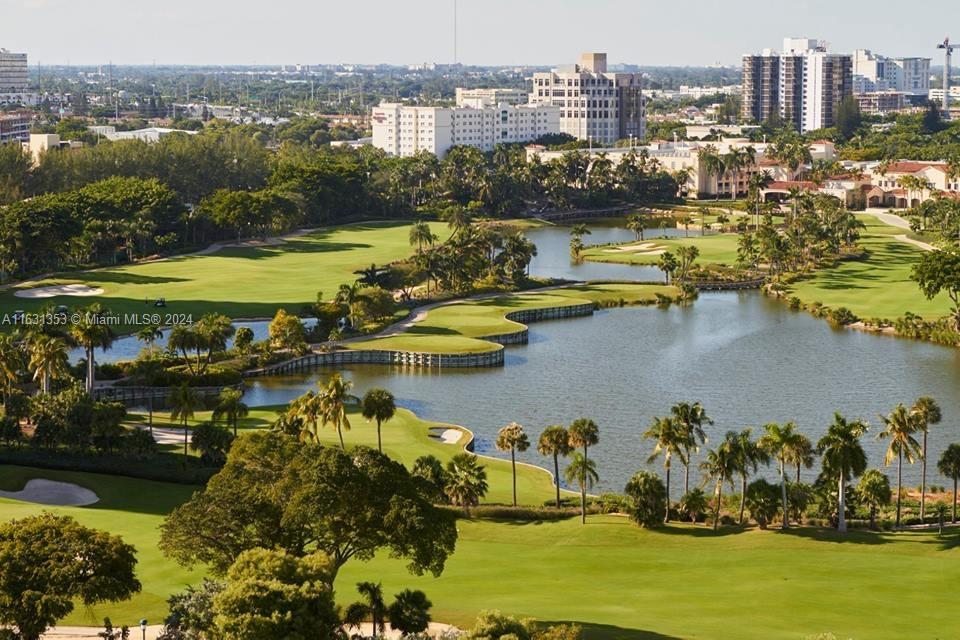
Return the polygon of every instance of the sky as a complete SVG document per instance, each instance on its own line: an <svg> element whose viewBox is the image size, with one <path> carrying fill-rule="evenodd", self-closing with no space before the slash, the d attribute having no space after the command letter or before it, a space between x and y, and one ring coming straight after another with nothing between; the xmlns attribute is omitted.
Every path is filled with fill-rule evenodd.
<svg viewBox="0 0 960 640"><path fill-rule="evenodd" d="M454 57L454 0L167 0L146 3L139 0L0 0L0 47L28 54L31 65L40 64L249 64L392 63L451 62ZM827 41L832 51L847 52L864 47L884 54L933 57L936 65L943 59L934 46L946 36L947 25L955 27L954 40L960 43L960 3L955 0L916 0L916 5L898 0L791 0L458 0L457 61L470 65L554 65L575 62L582 50L607 51L610 63L671 66L738 65L742 54L779 46L784 36L809 37Z"/></svg>

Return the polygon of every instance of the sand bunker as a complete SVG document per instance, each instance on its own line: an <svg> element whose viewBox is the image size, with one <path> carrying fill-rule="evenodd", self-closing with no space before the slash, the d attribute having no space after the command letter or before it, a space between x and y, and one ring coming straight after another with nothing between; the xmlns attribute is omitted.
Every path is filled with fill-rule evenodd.
<svg viewBox="0 0 960 640"><path fill-rule="evenodd" d="M14 492L6 491L0 491L0 497L47 505L60 506L83 506L93 504L99 501L97 494L90 490L75 484L43 479L32 479L27 482L22 490Z"/></svg>
<svg viewBox="0 0 960 640"><path fill-rule="evenodd" d="M66 285L62 285L42 287L15 291L14 293L15 297L36 299L43 298L49 298L59 296L73 296L80 297L100 295L104 293L104 289L81 284L70 284Z"/></svg>
<svg viewBox="0 0 960 640"><path fill-rule="evenodd" d="M461 431L457 429L447 429L442 432L441 437L442 441L446 444L456 444L460 439L462 435Z"/></svg>

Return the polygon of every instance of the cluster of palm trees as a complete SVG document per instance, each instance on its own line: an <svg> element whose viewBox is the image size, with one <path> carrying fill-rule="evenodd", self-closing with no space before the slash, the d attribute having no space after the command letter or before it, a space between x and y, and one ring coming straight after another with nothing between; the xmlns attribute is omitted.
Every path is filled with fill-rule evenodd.
<svg viewBox="0 0 960 640"><path fill-rule="evenodd" d="M526 278L531 260L537 255L537 247L519 231L493 225L472 224L472 213L466 208L454 205L447 214L448 225L453 231L447 242L440 243L427 223L421 221L413 225L410 232L410 244L418 248L413 260L426 284L428 297L432 288L461 293L467 291L478 281L492 279L501 284L517 284Z"/></svg>
<svg viewBox="0 0 960 640"><path fill-rule="evenodd" d="M708 450L699 466L704 482L714 486L713 526L718 526L724 486L740 482L739 524L744 522L746 503L751 492L747 481L760 467L775 461L781 483L782 528L789 528L788 478L793 467L796 471L796 483L800 483L800 468L813 466L816 454L820 456L822 466L821 481L836 482L837 524L838 531L846 531L846 500L849 483L855 478L863 478L856 491L871 508L871 518L877 505L887 503L878 487L886 483L886 493L890 494L889 483L880 470L867 471L867 455L860 440L868 429L868 424L861 419L849 420L837 412L826 433L815 445L791 422L783 424L771 423L764 426L762 435L755 439L751 429L728 432L718 446ZM896 507L895 527L901 526L903 462L921 462L920 518L923 522L926 514L927 438L930 427L941 422L942 413L935 400L929 397L920 397L910 407L900 404L880 419L884 427L877 439L888 442L884 465L897 464ZM655 443L648 463L662 457L668 498L664 521L670 520L669 490L672 462L677 459L688 472L692 453L707 441L702 425L712 423L699 404L680 403L672 408L669 417L655 417L643 437ZM960 472L960 445L950 445L939 460L938 471L954 480L954 522L956 518L956 487ZM692 493L685 473L684 497L680 501L680 511L687 511L684 502L697 502L700 498Z"/></svg>
<svg viewBox="0 0 960 640"><path fill-rule="evenodd" d="M753 146L731 147L727 153L719 153L716 147L712 145L707 145L699 150L699 158L708 174L716 177L717 183L716 196L718 200L720 193L719 183L721 179L729 175L731 185L730 189L731 195L731 200L735 200L741 190L739 186L740 176L744 170L751 168L756 165L756 150Z"/></svg>

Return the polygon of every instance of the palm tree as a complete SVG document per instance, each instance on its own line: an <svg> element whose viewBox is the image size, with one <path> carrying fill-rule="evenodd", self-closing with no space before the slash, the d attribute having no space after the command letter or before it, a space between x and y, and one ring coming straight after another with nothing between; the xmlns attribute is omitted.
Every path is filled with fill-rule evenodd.
<svg viewBox="0 0 960 640"><path fill-rule="evenodd" d="M587 235L591 235L591 232L588 226L584 223L578 223L571 227L570 235L573 237L578 237L582 238L582 236Z"/></svg>
<svg viewBox="0 0 960 640"><path fill-rule="evenodd" d="M960 479L960 444L953 443L949 445L942 454L937 464L938 471L943 475L952 479L953 483L953 499L952 520L953 524L957 522L957 500L958 479Z"/></svg>
<svg viewBox="0 0 960 640"><path fill-rule="evenodd" d="M788 462L795 466L795 482L799 484L801 479L801 466L808 469L812 468L815 460L816 448L810 439L802 433L797 433L797 445L790 453Z"/></svg>
<svg viewBox="0 0 960 640"><path fill-rule="evenodd" d="M701 488L696 488L683 495L678 505L679 511L686 514L690 519L691 523L696 523L698 516L706 511L709 507L709 500Z"/></svg>
<svg viewBox="0 0 960 640"><path fill-rule="evenodd" d="M480 499L486 494L488 487L486 469L478 463L476 456L466 453L461 453L453 457L449 462L446 469L444 492L454 505L462 506L467 514L469 514L469 507L479 504Z"/></svg>
<svg viewBox="0 0 960 640"><path fill-rule="evenodd" d="M148 347L148 352L150 356L153 356L155 342L163 337L163 332L159 326L154 324L143 326L136 334L138 341L145 343Z"/></svg>
<svg viewBox="0 0 960 640"><path fill-rule="evenodd" d="M700 150L698 157L707 175L712 175L716 176L717 185L716 192L716 199L719 200L720 191L719 186L720 179L727 170L726 161L726 156L721 156L713 145L707 145Z"/></svg>
<svg viewBox="0 0 960 640"><path fill-rule="evenodd" d="M381 583L361 582L356 585L358 593L366 602L356 602L348 606L344 614L344 623L349 627L359 628L368 616L371 620L371 637L383 636L386 629L385 621L387 608L383 595Z"/></svg>
<svg viewBox="0 0 960 640"><path fill-rule="evenodd" d="M801 435L795 431L796 426L792 421L782 425L771 423L764 426L765 433L758 442L759 446L775 457L778 462L781 481L781 492L783 516L782 521L782 529L787 529L789 525L789 517L787 497L787 488L786 465L801 445L800 441Z"/></svg>
<svg viewBox="0 0 960 640"><path fill-rule="evenodd" d="M658 266L665 275L665 283L669 284L673 274L679 266L678 262L674 254L668 251L666 251L660 255L658 262Z"/></svg>
<svg viewBox="0 0 960 640"><path fill-rule="evenodd" d="M56 379L63 379L69 377L69 369L66 342L61 338L41 333L37 333L31 337L28 346L29 360L28 367L33 373L33 380L41 384L41 393L50 394L51 380Z"/></svg>
<svg viewBox="0 0 960 640"><path fill-rule="evenodd" d="M858 419L850 422L836 411L833 422L828 428L828 432L817 442L817 451L821 456L824 474L828 476L832 475L838 479L838 531L846 533L845 504L846 483L852 478L860 476L865 470L867 465L867 457L860 440L869 428L867 423Z"/></svg>
<svg viewBox="0 0 960 640"><path fill-rule="evenodd" d="M769 464L769 454L752 439L752 432L749 428L736 433L730 432L726 435L733 453L735 468L741 479L741 493L738 524L743 525L746 501L747 480L750 474L758 471L760 464Z"/></svg>
<svg viewBox="0 0 960 640"><path fill-rule="evenodd" d="M704 428L705 425L713 425L713 421L706 413L700 402L691 403L681 402L671 406L671 414L678 427L683 435L683 439L686 444L684 454L681 458L684 464L684 494L689 493L689 465L691 458L691 452L698 450L697 440L702 444L706 444L707 438Z"/></svg>
<svg viewBox="0 0 960 640"><path fill-rule="evenodd" d="M241 390L227 388L222 390L219 396L218 404L213 411L212 418L215 422L221 418L226 418L227 423L232 427L234 438L238 433L238 419L245 417L249 414L249 407L242 401L243 393Z"/></svg>
<svg viewBox="0 0 960 640"><path fill-rule="evenodd" d="M626 224L626 228L635 234L637 241L642 241L644 238L644 234L646 223L644 216L640 213L634 213L627 218Z"/></svg>
<svg viewBox="0 0 960 640"><path fill-rule="evenodd" d="M92 392L95 380L95 348L99 347L105 350L109 348L115 339L115 335L109 324L103 321L107 313L99 304L93 304L80 312L80 321L71 324L69 331L71 337L85 349L87 364L85 387L88 393Z"/></svg>
<svg viewBox="0 0 960 640"><path fill-rule="evenodd" d="M495 445L498 450L504 452L509 451L511 456L512 475L513 485L513 506L517 507L516 474L516 464L515 455L517 451L524 452L529 448L530 444L529 438L524 431L522 425L512 422L499 430Z"/></svg>
<svg viewBox="0 0 960 640"><path fill-rule="evenodd" d="M921 455L921 486L920 519L924 521L925 513L926 491L927 453L927 443L929 427L940 423L942 419L942 412L938 404L932 397L922 396L916 400L910 411L917 416L919 428L922 432Z"/></svg>
<svg viewBox="0 0 960 640"><path fill-rule="evenodd" d="M898 463L898 471L896 505L896 521L895 526L899 527L901 522L902 464L905 457L911 465L920 454L920 445L913 436L920 428L920 423L917 414L912 413L901 403L887 416L880 416L885 428L877 436L878 440L889 439L889 444L886 451L884 463L888 467L895 458Z"/></svg>
<svg viewBox="0 0 960 640"><path fill-rule="evenodd" d="M687 435L674 418L663 418L655 417L649 428L642 434L643 438L653 440L655 444L653 452L646 462L651 463L663 454L664 462L666 497L666 505L664 519L665 523L669 522L670 502L670 473L672 457L676 455L687 466L689 461L684 454L690 450L690 442Z"/></svg>
<svg viewBox="0 0 960 640"><path fill-rule="evenodd" d="M422 253L424 246L431 246L438 239L431 231L429 224L423 221L419 221L411 226L409 234L409 239L410 245L416 245L418 253Z"/></svg>
<svg viewBox="0 0 960 640"><path fill-rule="evenodd" d="M884 473L876 469L869 469L863 475L858 483L856 490L862 502L870 507L870 523L871 529L875 528L877 507L889 504L891 500L891 491L889 479Z"/></svg>
<svg viewBox="0 0 960 640"><path fill-rule="evenodd" d="M202 408L202 399L199 393L195 389L184 384L172 391L169 397L169 401L171 408L170 419L172 421L181 420L184 431L184 456L188 455L189 433L189 428L188 421L194 417L196 410Z"/></svg>
<svg viewBox="0 0 960 640"><path fill-rule="evenodd" d="M566 428L560 425L553 425L548 427L539 435L537 449L540 454L544 456L552 456L554 464L554 481L556 493L556 507L560 509L560 483L559 460L560 456L567 456L572 450L569 440L569 435Z"/></svg>
<svg viewBox="0 0 960 640"><path fill-rule="evenodd" d="M377 425L378 451L382 452L381 429L382 423L391 420L395 414L396 410L395 397L388 391L381 388L375 388L369 390L365 395L362 401L362 414L365 419L370 420L375 420Z"/></svg>
<svg viewBox="0 0 960 640"><path fill-rule="evenodd" d="M699 466L706 482L714 481L715 485L715 501L713 523L713 530L717 530L719 522L719 514L722 497L722 488L724 483L732 484L732 476L736 469L734 456L729 441L725 441L716 449L707 451L706 459L701 462Z"/></svg>
<svg viewBox="0 0 960 640"><path fill-rule="evenodd" d="M295 421L302 426L299 435L301 441L310 438L314 441L319 441L318 423L321 416L321 401L322 395L311 390L291 402L286 413L287 418L291 423Z"/></svg>
<svg viewBox="0 0 960 640"><path fill-rule="evenodd" d="M353 382L344 380L339 372L332 374L326 385L322 387L319 399L320 416L324 425L331 424L337 431L342 450L346 450L342 432L351 429L346 407L348 403L356 403L359 399L349 393Z"/></svg>
<svg viewBox="0 0 960 640"><path fill-rule="evenodd" d="M574 421L568 429L569 443L572 448L582 448L584 460L588 458L588 447L597 445L599 440L599 428L591 419L585 418L581 418Z"/></svg>
<svg viewBox="0 0 960 640"><path fill-rule="evenodd" d="M24 365L23 350L11 334L2 334L0 337L0 391L5 402L10 391L19 380Z"/></svg>
<svg viewBox="0 0 960 640"><path fill-rule="evenodd" d="M581 521L585 525L586 507L586 492L599 478L594 461L588 459L585 454L575 452L570 464L566 469L564 473L565 480L571 484L576 484L580 487Z"/></svg>

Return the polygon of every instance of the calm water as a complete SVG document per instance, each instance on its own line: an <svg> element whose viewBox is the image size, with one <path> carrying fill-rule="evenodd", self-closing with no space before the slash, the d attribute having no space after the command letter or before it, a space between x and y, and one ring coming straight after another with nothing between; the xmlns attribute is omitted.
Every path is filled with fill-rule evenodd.
<svg viewBox="0 0 960 640"><path fill-rule="evenodd" d="M932 395L941 403L945 418L930 437L934 462L948 442L960 440L960 351L935 345L831 328L828 324L754 292L703 293L692 305L666 308L629 308L600 311L592 317L532 324L529 345L508 347L505 368L433 371L381 366L357 366L343 370L359 394L376 385L392 390L400 404L427 419L466 425L478 436L477 451L496 454L491 444L498 429L511 420L525 425L534 442L543 427L588 415L601 426L601 442L591 454L599 463L602 489L620 490L632 472L643 467L652 447L639 437L654 416L667 414L673 402L700 400L716 423L707 433L714 443L728 430L793 420L815 441L831 422L833 411L867 419L873 427L864 440L872 465L882 465L882 445L875 440L879 414L889 412L897 402L909 403L921 395ZM527 232L540 251L531 268L534 274L575 279L617 279L660 280L657 268L593 264L571 265L568 256L569 232L565 227L550 227ZM306 375L250 381L245 401L250 405L285 404L331 372L319 371ZM635 236L625 229L599 227L586 240L590 243L630 241ZM919 484L919 465L905 466L905 483ZM545 466L549 464L531 449L520 458ZM683 467L675 467L673 489L679 496ZM267 323L248 323L261 336ZM650 236L676 234L675 230L656 230ZM931 464L930 478L945 485ZM803 472L810 480L818 470Z"/></svg>

